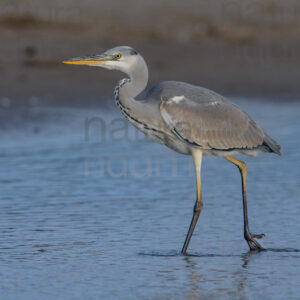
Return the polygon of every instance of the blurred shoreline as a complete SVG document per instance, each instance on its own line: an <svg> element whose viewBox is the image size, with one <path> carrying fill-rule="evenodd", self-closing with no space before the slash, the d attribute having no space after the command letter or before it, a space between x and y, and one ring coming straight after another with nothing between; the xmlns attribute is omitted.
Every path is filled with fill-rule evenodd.
<svg viewBox="0 0 300 300"><path fill-rule="evenodd" d="M207 87L227 96L255 97L273 100L288 99L299 100L300 51L300 5L295 1L261 1L255 5L247 0L242 3L231 1L187 1L184 5L180 3L176 4L169 0L151 3L135 0L126 2L118 0L113 2L89 0L84 4L79 1L43 1L43 6L36 0L26 1L19 3L12 1L0 1L0 38L2 42L0 61L0 104L13 103L22 106L36 98L48 105L97 105L113 97L113 87L126 75L95 68L66 66L60 63L63 59L83 55L102 52L111 47L125 44L136 48L144 57L148 64L150 75L149 87L157 82L165 80L180 80Z"/></svg>

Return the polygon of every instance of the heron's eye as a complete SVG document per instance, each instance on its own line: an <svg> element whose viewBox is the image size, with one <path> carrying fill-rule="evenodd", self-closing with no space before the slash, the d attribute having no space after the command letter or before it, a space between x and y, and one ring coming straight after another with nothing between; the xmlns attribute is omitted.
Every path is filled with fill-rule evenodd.
<svg viewBox="0 0 300 300"><path fill-rule="evenodd" d="M117 55L116 53L114 57L117 59L120 59L122 55L120 53L117 53Z"/></svg>

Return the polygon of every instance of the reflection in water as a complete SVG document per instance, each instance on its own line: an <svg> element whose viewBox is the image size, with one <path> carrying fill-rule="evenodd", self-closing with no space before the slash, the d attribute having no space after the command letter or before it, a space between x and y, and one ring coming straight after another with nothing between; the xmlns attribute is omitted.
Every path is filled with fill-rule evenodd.
<svg viewBox="0 0 300 300"><path fill-rule="evenodd" d="M189 290L187 294L188 298L191 299L199 299L203 292L201 292L199 285L200 282L205 280L203 275L198 273L197 270L197 264L195 260L192 260L192 258L188 256L185 256L184 259L186 263L186 268L188 271L189 285L188 283Z"/></svg>
<svg viewBox="0 0 300 300"><path fill-rule="evenodd" d="M246 289L248 277L248 270L247 268L252 256L260 253L254 253L249 251L241 256L240 257L242 261L242 265L238 267L238 269L234 271L229 274L225 273L223 268L218 269L218 266L214 271L217 273L224 274L224 276L221 276L223 282L231 278L233 282L232 286L226 287L221 289L223 297L230 299L233 295L237 299L248 299ZM201 257L193 255L191 256L185 256L184 260L186 264L186 268L188 271L189 285L188 283L189 289L187 293L188 299L219 299L220 295L220 291L217 287L208 294L206 290L201 288L201 287L207 280L204 273L200 273L201 268L199 260L198 260L193 257ZM203 257L216 257L219 255L204 255ZM232 255L222 255L224 259L232 257ZM219 279L215 279L216 283Z"/></svg>
<svg viewBox="0 0 300 300"><path fill-rule="evenodd" d="M198 261L195 257L191 256L186 256L184 259L186 264L186 268L188 272L188 276L189 282L188 286L189 288L186 295L188 299L218 299L220 296L220 292L219 288L214 287L208 290L206 287L206 282L217 282L220 280L216 278L210 279L209 280L207 272L200 272L201 268L201 264L206 263L202 261ZM239 284L235 293L232 286L228 287L222 287L222 294L225 299L230 296L234 294L241 296L243 293L243 281L245 280L245 276L239 277L242 270L240 268L237 272L233 272L232 276L234 280L238 276ZM221 274L223 274L222 282L227 279L228 275L224 274L224 269L219 269L216 265L215 273L216 271L216 277L220 277ZM210 255L206 257L215 257Z"/></svg>
<svg viewBox="0 0 300 300"><path fill-rule="evenodd" d="M241 256L242 264L241 268L240 268L235 272L233 273L235 281L235 286L236 284L237 289L236 293L239 299L245 299L247 294L247 292L245 289L246 285L247 287L248 275L248 265L252 256L255 255L259 254L258 253L254 253L249 251L250 252L248 252Z"/></svg>
<svg viewBox="0 0 300 300"><path fill-rule="evenodd" d="M229 300L234 294L235 299L249 299L248 294L249 284L248 286L249 273L249 265L252 259L254 260L258 256L263 256L267 252L284 252L289 253L293 252L295 253L299 252L299 249L294 249L289 248L285 249L267 249L262 252L257 252L249 251L240 256L241 264L238 269L231 272L231 274L224 274L226 275L221 277L224 282L230 278L232 279L232 285L227 288L222 288L222 296L228 296ZM209 258L218 257L223 257L225 260L236 255L221 255L209 254L207 255L190 255L184 256L184 260L186 264L186 270L188 270L188 274L189 282L188 286L189 288L187 293L188 299L219 299L220 296L217 288L211 291L211 294L207 294L207 291L200 287L207 282L206 272L202 273L199 271L204 267L200 264L206 263L196 258L201 258L205 257ZM224 273L224 268L217 269L217 267L214 271L217 273Z"/></svg>

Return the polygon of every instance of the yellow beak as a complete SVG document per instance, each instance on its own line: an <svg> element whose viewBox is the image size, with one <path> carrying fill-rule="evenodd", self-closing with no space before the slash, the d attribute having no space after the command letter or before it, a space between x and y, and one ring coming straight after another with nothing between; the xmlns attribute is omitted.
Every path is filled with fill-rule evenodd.
<svg viewBox="0 0 300 300"><path fill-rule="evenodd" d="M63 61L62 63L66 64L83 65L96 66L101 65L105 65L107 61L109 61L113 60L113 57L109 55L90 55L92 56L88 56L73 58Z"/></svg>

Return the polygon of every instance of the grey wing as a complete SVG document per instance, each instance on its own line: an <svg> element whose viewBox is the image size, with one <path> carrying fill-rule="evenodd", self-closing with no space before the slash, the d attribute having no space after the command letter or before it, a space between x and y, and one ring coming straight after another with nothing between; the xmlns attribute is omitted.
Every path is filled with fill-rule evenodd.
<svg viewBox="0 0 300 300"><path fill-rule="evenodd" d="M176 96L161 97L160 111L163 119L167 126L181 139L193 145L202 147L204 149L215 149L219 150L238 149L254 149L264 144L265 135L263 131L249 116L232 103L221 96L204 88L198 99L196 94L201 88L194 89L190 98L184 94L178 91Z"/></svg>

